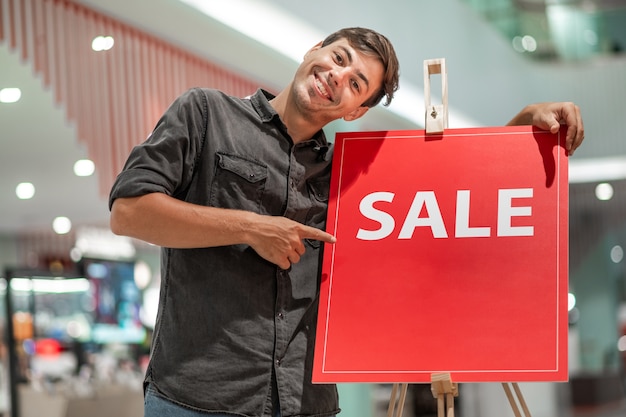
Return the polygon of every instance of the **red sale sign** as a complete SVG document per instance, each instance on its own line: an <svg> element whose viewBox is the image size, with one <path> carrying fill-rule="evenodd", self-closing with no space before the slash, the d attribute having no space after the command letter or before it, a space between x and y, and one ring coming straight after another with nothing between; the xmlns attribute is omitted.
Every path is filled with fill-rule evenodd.
<svg viewBox="0 0 626 417"><path fill-rule="evenodd" d="M429 382L432 373L449 372L453 382L567 381L568 162L564 147L565 129L556 134L525 126L471 129L448 129L442 135L426 136L423 131L398 131L339 133L336 138L327 228L337 239L336 244L325 246L313 378L313 382Z"/></svg>

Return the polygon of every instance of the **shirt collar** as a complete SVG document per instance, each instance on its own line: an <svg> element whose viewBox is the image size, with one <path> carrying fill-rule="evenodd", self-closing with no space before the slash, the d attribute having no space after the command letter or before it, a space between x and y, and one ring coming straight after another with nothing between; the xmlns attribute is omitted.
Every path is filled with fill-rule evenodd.
<svg viewBox="0 0 626 417"><path fill-rule="evenodd" d="M272 100L276 96L262 89L258 89L257 92L250 97L252 105L256 111L263 122L270 122L275 118L279 118L278 114L268 101Z"/></svg>
<svg viewBox="0 0 626 417"><path fill-rule="evenodd" d="M274 95L265 90L260 88L250 98L252 104L254 108L263 122L270 122L273 120L278 120L282 124L280 117L276 111L271 105L269 101L276 97ZM309 141L305 141L304 144L314 144L316 148L315 150L325 156L329 146L323 130L319 130Z"/></svg>

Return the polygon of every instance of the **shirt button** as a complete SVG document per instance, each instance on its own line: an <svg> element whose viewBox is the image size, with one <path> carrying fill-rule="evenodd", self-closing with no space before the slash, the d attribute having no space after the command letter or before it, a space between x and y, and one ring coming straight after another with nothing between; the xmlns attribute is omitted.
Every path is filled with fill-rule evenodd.
<svg viewBox="0 0 626 417"><path fill-rule="evenodd" d="M284 317L284 316L283 312L279 312L277 315L278 318L282 320Z"/></svg>
<svg viewBox="0 0 626 417"><path fill-rule="evenodd" d="M276 359L275 362L276 366L279 367L281 366L281 361L280 359Z"/></svg>

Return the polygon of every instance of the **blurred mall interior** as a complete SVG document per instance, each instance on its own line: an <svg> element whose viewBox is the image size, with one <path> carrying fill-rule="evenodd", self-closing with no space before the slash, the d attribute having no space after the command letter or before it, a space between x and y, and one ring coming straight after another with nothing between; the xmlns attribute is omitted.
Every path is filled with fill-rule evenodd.
<svg viewBox="0 0 626 417"><path fill-rule="evenodd" d="M395 46L401 65L400 91L389 108L378 106L357 122L334 121L325 132L330 140L339 131L424 129L424 59L446 58L450 128L504 126L525 104L547 101L572 101L580 106L585 124L585 143L569 160L569 330L567 382L522 382L521 388L533 417L609 417L626 415L626 128L626 0L443 0L428 2L409 0L321 0L314 2L279 0L0 0L0 278L0 361L0 416L142 416L142 378L147 365L159 291L159 248L146 243L113 235L108 228L108 192L131 147L143 141L173 98L192 86L214 87L237 96L247 96L260 87L276 93L288 83L306 51L336 29L352 26L370 27L388 36ZM454 411L462 417L514 416L499 382L461 383ZM376 417L386 415L392 386L386 383L339 383L341 417ZM410 384L403 416L434 416L438 412L428 384ZM433 87L433 98L440 99L439 90ZM520 324L511 322L511 333Z"/></svg>

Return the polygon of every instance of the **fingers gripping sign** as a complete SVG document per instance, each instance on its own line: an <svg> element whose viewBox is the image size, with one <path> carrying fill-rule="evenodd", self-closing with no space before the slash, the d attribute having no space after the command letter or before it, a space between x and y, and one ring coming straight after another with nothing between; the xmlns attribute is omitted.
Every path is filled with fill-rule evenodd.
<svg viewBox="0 0 626 417"><path fill-rule="evenodd" d="M571 156L580 145L584 138L584 126L579 107L573 103L569 102L559 103L542 103L536 105L537 109L533 123L536 126L550 130L553 134L559 130L561 124L567 125L566 142L566 148Z"/></svg>
<svg viewBox="0 0 626 417"><path fill-rule="evenodd" d="M322 242L331 243L335 243L335 237L319 229L304 225L284 217L276 216L262 216L262 220L257 225L253 231L250 245L259 255L283 269L287 269L293 264L299 262L301 257L305 252L304 239L309 239L318 240Z"/></svg>
<svg viewBox="0 0 626 417"><path fill-rule="evenodd" d="M544 130L548 130L552 133L557 133L562 125L566 125L567 129L565 147L569 155L573 154L583 141L585 136L584 125L581 114L580 108L575 104L571 102L548 102L532 104L527 106L507 124L510 125L532 125Z"/></svg>

